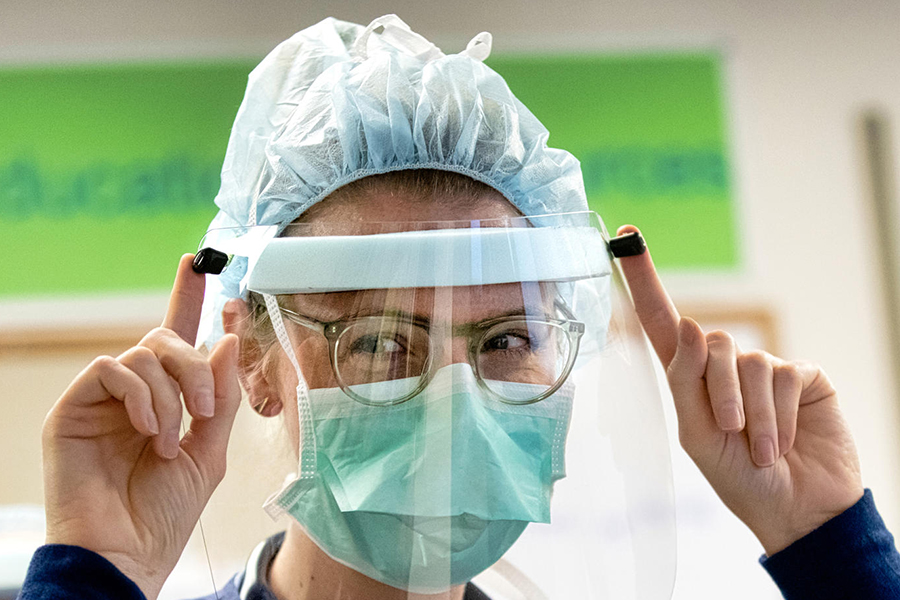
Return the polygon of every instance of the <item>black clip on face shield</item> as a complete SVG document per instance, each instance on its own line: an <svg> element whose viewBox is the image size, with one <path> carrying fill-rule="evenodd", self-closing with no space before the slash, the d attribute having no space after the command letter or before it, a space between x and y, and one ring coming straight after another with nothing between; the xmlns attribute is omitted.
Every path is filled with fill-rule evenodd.
<svg viewBox="0 0 900 600"><path fill-rule="evenodd" d="M612 238L608 242L608 246L610 251L614 257L619 258L641 255L646 251L646 244L643 238L639 232L633 232Z"/></svg>
<svg viewBox="0 0 900 600"><path fill-rule="evenodd" d="M194 272L202 274L220 275L230 263L233 256L217 250L211 247L205 247L197 252L193 261L192 266Z"/></svg>

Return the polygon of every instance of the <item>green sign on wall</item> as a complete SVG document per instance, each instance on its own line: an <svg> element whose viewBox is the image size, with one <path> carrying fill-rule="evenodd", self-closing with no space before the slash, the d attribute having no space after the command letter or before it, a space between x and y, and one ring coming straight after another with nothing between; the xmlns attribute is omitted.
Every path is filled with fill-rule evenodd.
<svg viewBox="0 0 900 600"><path fill-rule="evenodd" d="M0 72L0 254L3 258L0 296L164 289L170 284L179 255L194 249L215 211L213 203L228 135L254 60L219 63L139 64L46 68L11 68ZM512 89L550 129L550 144L570 150L582 161L590 204L612 228L628 221L643 227L659 265L683 267L733 266L736 262L735 228L728 175L719 64L715 54L546 57L495 57L488 63L506 77Z"/></svg>
<svg viewBox="0 0 900 600"><path fill-rule="evenodd" d="M735 267L739 258L730 181L719 55L718 54L594 55L560 57L517 57L488 59L488 63L505 77L514 92L550 130L549 145L567 149L581 160L590 207L601 215L613 236L617 227L631 222L643 229L658 267L711 268Z"/></svg>
<svg viewBox="0 0 900 600"><path fill-rule="evenodd" d="M47 294L163 289L171 284L180 254L194 250L216 210L212 200L218 189L220 168L229 134L253 63L132 65L0 70L0 254L3 258L0 295Z"/></svg>

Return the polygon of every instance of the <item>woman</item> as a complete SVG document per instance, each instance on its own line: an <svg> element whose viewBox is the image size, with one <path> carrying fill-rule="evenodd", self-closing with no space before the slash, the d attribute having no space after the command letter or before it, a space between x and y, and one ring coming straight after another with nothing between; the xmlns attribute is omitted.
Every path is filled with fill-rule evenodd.
<svg viewBox="0 0 900 600"><path fill-rule="evenodd" d="M35 556L22 597L156 597L225 468L225 449L243 386L254 409L266 416L283 414L297 453L299 471L267 504L267 509L294 517L285 535L266 542L247 571L216 594L221 598L482 598L472 579L530 540L542 562L540 524L550 524L550 495L558 506L575 433L571 371L576 361L606 357L594 366L611 364L603 349L629 337L628 317L609 317L623 306L597 225L589 222L579 166L570 154L546 147L546 131L482 62L490 50L490 37L482 33L459 55L446 56L391 15L364 27L326 19L283 43L254 71L233 131L207 245L235 256L225 272L206 283L191 267L192 256L183 257L164 324L118 358L100 357L78 376L48 416L43 433L48 542ZM897 554L861 484L855 449L828 380L818 368L757 353L741 353L727 333L705 333L673 307L646 252L620 258L641 323L670 379L682 443L728 507L753 530L769 556L765 564L788 597L891 597L900 590ZM664 525L660 537L631 537L630 589L605 588L607 597L664 597L667 586ZM625 480L623 514L635 516L634 503L661 497L650 438L610 448ZM624 395L621 412L653 407L637 393ZM192 419L189 432L180 436L181 392ZM201 341L216 342L207 357L193 348L199 327ZM624 361L615 366L619 379L636 380ZM836 566L810 578L813 563ZM843 554L860 531L866 542ZM653 413L645 411L644 429L653 429ZM627 364L642 364L636 345Z"/></svg>

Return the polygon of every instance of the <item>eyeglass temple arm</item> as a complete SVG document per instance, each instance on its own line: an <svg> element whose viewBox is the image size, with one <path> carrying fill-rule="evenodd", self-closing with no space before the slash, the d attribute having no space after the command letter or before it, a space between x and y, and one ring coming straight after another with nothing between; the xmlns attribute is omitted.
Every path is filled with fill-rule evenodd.
<svg viewBox="0 0 900 600"><path fill-rule="evenodd" d="M323 323L301 315L289 309L279 306L280 312L290 320L295 323L317 332L321 334L324 327Z"/></svg>

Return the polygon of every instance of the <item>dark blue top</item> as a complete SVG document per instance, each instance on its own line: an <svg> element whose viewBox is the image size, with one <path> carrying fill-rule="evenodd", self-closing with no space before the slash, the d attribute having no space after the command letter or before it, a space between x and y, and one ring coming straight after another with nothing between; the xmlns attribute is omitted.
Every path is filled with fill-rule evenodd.
<svg viewBox="0 0 900 600"><path fill-rule="evenodd" d="M870 490L866 490L862 499L855 505L782 551L760 561L778 586L786 600L818 599L823 600L851 599L862 600L900 599L900 557L895 547L894 540L877 511Z"/></svg>
<svg viewBox="0 0 900 600"><path fill-rule="evenodd" d="M866 490L862 499L846 511L778 553L759 560L780 589L786 600L877 600L900 599L900 555L876 508L870 491ZM34 553L19 600L146 600L137 586L108 561L97 554L77 546L45 545ZM274 596L265 585L264 569L280 546L283 537L279 535L267 540L258 563L260 572L248 575L253 579L249 589L248 600L274 600ZM235 575L218 593L219 600L238 600L240 589L248 576L246 572ZM465 600L489 600L482 592L470 584L466 590ZM211 594L202 600L214 600L215 595Z"/></svg>

